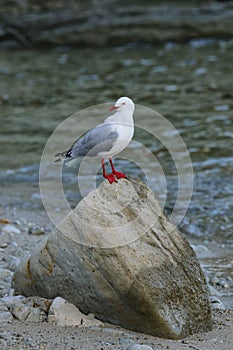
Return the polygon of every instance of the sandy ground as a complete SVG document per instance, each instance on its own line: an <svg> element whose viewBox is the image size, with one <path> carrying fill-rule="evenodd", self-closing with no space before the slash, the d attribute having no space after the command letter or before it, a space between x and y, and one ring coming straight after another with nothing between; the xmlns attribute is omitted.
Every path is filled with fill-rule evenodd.
<svg viewBox="0 0 233 350"><path fill-rule="evenodd" d="M214 324L214 328L211 332L193 335L181 340L170 340L158 338L142 334L131 332L124 329L107 325L102 328L89 329L85 328L64 328L52 326L45 323L37 324L27 323L23 323L15 320L12 324L7 324L0 328L3 333L7 341L6 349L25 349L41 350L45 349L52 350L74 349L83 350L121 350L125 349L130 345L134 343L150 345L155 350L159 349L182 350L188 349L205 350L232 350L233 342L233 311L219 311L213 313Z"/></svg>

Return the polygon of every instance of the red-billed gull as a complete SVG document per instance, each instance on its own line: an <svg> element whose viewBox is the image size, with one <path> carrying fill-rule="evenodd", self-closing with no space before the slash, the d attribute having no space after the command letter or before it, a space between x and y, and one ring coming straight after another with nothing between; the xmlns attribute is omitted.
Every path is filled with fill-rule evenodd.
<svg viewBox="0 0 233 350"><path fill-rule="evenodd" d="M73 144L69 150L57 154L54 156L59 157L56 161L65 160L71 160L76 158L88 156L92 157L96 156L101 158L101 161L103 173L103 177L107 179L110 183L117 182L117 179L126 178L125 174L115 170L112 160L113 157L127 147L133 136L134 132L134 124L133 115L135 107L134 103L129 97L121 97L115 102L117 103L108 110L116 112L114 114L105 119L103 123L90 130ZM109 159L112 171L111 175L106 173L104 161L105 158Z"/></svg>

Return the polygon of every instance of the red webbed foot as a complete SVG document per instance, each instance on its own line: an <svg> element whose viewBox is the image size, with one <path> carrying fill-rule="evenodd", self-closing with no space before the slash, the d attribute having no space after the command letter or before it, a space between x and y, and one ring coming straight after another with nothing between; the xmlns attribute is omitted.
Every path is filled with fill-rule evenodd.
<svg viewBox="0 0 233 350"><path fill-rule="evenodd" d="M106 178L109 182L111 184L118 181L116 179L114 175L115 174L107 174L109 175L106 174L102 176L104 176L104 178Z"/></svg>
<svg viewBox="0 0 233 350"><path fill-rule="evenodd" d="M127 177L124 173L116 171L113 171L112 174L118 179L124 178L127 179Z"/></svg>

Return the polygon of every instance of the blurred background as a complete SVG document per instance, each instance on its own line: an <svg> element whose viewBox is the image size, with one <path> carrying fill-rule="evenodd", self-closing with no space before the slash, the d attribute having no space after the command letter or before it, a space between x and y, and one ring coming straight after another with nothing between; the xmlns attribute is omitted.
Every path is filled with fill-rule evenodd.
<svg viewBox="0 0 233 350"><path fill-rule="evenodd" d="M38 170L41 154L49 136L62 121L76 111L99 103L113 102L120 96L129 96L138 104L150 107L162 114L174 125L184 140L192 158L195 175L193 198L188 213L179 227L190 240L207 245L218 243L219 259L211 262L210 272L217 269L220 274L227 270L229 278L233 278L232 274L233 218L232 214L233 204L233 130L232 121L233 93L232 74L233 40L232 26L233 20L233 1L131 1L109 0L41 0L0 0L0 138L1 154L0 169L1 191L1 214L14 210L37 211L42 209L38 185ZM175 167L168 151L151 135L136 130L135 138L153 151L166 174L168 190L166 205L167 212L171 211L177 195L177 176ZM65 171L64 185L68 199L73 207L79 200L76 187L76 178L72 172ZM129 174L143 178L146 169L141 169L120 159L115 162L127 169ZM208 257L205 265L208 270L209 262ZM226 256L226 246L230 253Z"/></svg>

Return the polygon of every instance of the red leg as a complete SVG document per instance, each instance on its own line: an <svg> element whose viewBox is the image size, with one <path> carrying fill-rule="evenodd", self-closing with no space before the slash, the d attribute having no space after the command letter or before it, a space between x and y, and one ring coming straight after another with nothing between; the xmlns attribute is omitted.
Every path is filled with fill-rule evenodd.
<svg viewBox="0 0 233 350"><path fill-rule="evenodd" d="M111 157L109 160L112 170L112 174L116 176L117 179L123 178L127 178L127 177L124 173L120 172L118 172L115 170Z"/></svg>
<svg viewBox="0 0 233 350"><path fill-rule="evenodd" d="M108 176L105 169L104 158L102 158L101 161L103 173L103 177L107 179L108 180L110 184L114 182L118 182L117 181L114 176L114 174L108 174Z"/></svg>

